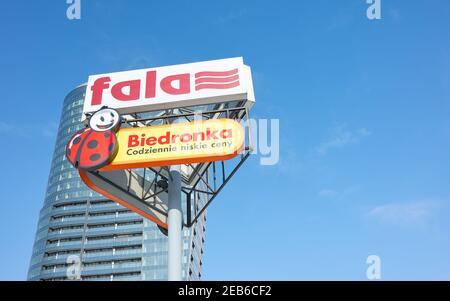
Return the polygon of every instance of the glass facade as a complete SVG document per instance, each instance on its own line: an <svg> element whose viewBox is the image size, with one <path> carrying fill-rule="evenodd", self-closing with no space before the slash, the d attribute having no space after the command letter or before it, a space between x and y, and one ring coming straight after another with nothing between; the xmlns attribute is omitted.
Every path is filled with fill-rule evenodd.
<svg viewBox="0 0 450 301"><path fill-rule="evenodd" d="M91 280L167 280L167 237L162 234L155 224L92 191L86 187L79 177L76 169L72 167L65 157L65 147L71 136L84 126L80 123L86 86L82 85L76 88L68 94L64 101L48 182L44 203L40 213L27 280L68 280L72 279ZM192 228L183 230L184 237L183 248L183 280L200 280L205 232L206 214Z"/></svg>

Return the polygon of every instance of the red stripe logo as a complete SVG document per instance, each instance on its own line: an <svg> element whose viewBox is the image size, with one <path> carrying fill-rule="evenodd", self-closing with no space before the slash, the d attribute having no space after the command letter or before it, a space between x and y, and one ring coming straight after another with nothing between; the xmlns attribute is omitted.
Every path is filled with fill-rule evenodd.
<svg viewBox="0 0 450 301"><path fill-rule="evenodd" d="M238 68L227 71L206 71L195 73L195 90L197 91L203 89L227 89L236 87L240 85L239 78L239 73Z"/></svg>

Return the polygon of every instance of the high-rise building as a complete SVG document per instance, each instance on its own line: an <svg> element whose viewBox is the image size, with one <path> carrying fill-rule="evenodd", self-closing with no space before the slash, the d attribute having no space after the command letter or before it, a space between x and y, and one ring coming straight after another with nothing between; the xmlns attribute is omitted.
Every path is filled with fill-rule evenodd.
<svg viewBox="0 0 450 301"><path fill-rule="evenodd" d="M83 108L86 86L82 85L69 92L64 101L48 182L44 203L40 213L28 275L28 280L65 280L69 279L94 280L167 280L167 238L154 223L109 200L87 188L78 176L78 172L67 160L65 154L66 145L71 136L84 126L80 121ZM206 216L202 216L194 227L183 229L183 264L182 277L186 280L197 280L201 279L202 253L203 255Z"/></svg>

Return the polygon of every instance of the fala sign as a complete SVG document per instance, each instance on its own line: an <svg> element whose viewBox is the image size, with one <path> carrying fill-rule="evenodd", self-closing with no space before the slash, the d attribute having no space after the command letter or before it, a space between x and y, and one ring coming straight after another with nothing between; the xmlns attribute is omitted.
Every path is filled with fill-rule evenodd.
<svg viewBox="0 0 450 301"><path fill-rule="evenodd" d="M185 64L136 70L96 75L89 76L84 104L83 115L94 112L105 106L117 110L120 114L125 114L201 105L232 101L245 99L247 106L252 106L254 99L253 86L250 67L244 65L243 58L233 58Z"/></svg>

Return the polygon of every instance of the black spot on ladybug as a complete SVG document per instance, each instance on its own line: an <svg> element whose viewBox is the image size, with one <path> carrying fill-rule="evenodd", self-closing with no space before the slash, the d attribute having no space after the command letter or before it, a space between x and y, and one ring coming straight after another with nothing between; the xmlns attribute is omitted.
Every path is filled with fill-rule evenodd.
<svg viewBox="0 0 450 301"><path fill-rule="evenodd" d="M81 140L81 139L79 136L77 137L73 140L73 144L78 144Z"/></svg>
<svg viewBox="0 0 450 301"><path fill-rule="evenodd" d="M71 152L71 149L67 149L67 156L70 156Z"/></svg>
<svg viewBox="0 0 450 301"><path fill-rule="evenodd" d="M108 148L108 151L111 152L114 148L115 145L114 144L110 144Z"/></svg>
<svg viewBox="0 0 450 301"><path fill-rule="evenodd" d="M104 135L105 138L109 138L110 137L110 133L109 132L105 132Z"/></svg>
<svg viewBox="0 0 450 301"><path fill-rule="evenodd" d="M89 149L93 149L93 148L97 147L98 143L98 141L96 140L93 140L89 141L87 145Z"/></svg>
<svg viewBox="0 0 450 301"><path fill-rule="evenodd" d="M91 155L89 159L92 161L96 161L96 160L100 159L101 155L100 157L100 154L96 153L92 155Z"/></svg>

